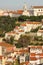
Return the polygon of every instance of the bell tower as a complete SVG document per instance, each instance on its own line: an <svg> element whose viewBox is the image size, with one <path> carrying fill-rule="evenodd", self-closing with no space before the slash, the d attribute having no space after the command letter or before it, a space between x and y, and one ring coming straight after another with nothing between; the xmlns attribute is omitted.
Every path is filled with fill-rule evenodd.
<svg viewBox="0 0 43 65"><path fill-rule="evenodd" d="M23 10L23 11L22 15L29 16L29 11L28 11L26 3L24 3Z"/></svg>
<svg viewBox="0 0 43 65"><path fill-rule="evenodd" d="M25 2L24 3L23 10L26 11L27 11L27 6Z"/></svg>

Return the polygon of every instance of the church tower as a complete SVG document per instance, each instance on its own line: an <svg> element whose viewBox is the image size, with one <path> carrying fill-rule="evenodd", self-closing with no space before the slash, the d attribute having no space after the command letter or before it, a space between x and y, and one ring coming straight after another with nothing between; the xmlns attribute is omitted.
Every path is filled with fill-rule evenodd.
<svg viewBox="0 0 43 65"><path fill-rule="evenodd" d="M25 3L23 7L23 11L22 15L29 16L29 12L27 8L27 5Z"/></svg>
<svg viewBox="0 0 43 65"><path fill-rule="evenodd" d="M27 10L27 6L28 5L24 4L23 9L25 12Z"/></svg>

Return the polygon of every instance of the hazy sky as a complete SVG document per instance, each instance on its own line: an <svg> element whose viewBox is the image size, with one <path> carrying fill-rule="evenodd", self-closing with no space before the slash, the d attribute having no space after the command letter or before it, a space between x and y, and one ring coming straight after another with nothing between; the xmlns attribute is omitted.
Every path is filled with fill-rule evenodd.
<svg viewBox="0 0 43 65"><path fill-rule="evenodd" d="M0 8L3 9L14 9L12 10L16 9L20 9L23 8L24 3L26 3L28 7L28 8L32 5L43 5L43 0L0 0Z"/></svg>

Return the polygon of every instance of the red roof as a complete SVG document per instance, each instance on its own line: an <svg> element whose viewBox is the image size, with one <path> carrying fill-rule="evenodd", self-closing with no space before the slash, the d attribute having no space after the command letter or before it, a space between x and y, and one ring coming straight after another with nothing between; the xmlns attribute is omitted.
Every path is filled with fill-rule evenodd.
<svg viewBox="0 0 43 65"><path fill-rule="evenodd" d="M34 8L43 8L43 6L31 6Z"/></svg>
<svg viewBox="0 0 43 65"><path fill-rule="evenodd" d="M0 56L0 59L2 59L2 56Z"/></svg>
<svg viewBox="0 0 43 65"><path fill-rule="evenodd" d="M24 30L19 30L19 32L24 32Z"/></svg>
<svg viewBox="0 0 43 65"><path fill-rule="evenodd" d="M5 42L0 42L0 46L8 47L12 47L12 45Z"/></svg>
<svg viewBox="0 0 43 65"><path fill-rule="evenodd" d="M13 52L14 51L13 47L7 47L6 50L8 52Z"/></svg>
<svg viewBox="0 0 43 65"><path fill-rule="evenodd" d="M37 58L35 57L30 57L30 60L33 61L37 60Z"/></svg>
<svg viewBox="0 0 43 65"><path fill-rule="evenodd" d="M37 54L34 53L30 53L30 56L33 57Z"/></svg>
<svg viewBox="0 0 43 65"><path fill-rule="evenodd" d="M26 24L21 24L21 26L26 26Z"/></svg>
<svg viewBox="0 0 43 65"><path fill-rule="evenodd" d="M17 14L22 14L23 12L23 10L17 10Z"/></svg>
<svg viewBox="0 0 43 65"><path fill-rule="evenodd" d="M35 48L42 49L42 46L30 46L30 48L34 48L35 50Z"/></svg>
<svg viewBox="0 0 43 65"><path fill-rule="evenodd" d="M40 22L27 22L27 24L40 24Z"/></svg>
<svg viewBox="0 0 43 65"><path fill-rule="evenodd" d="M41 56L39 57L43 57L43 53L39 54Z"/></svg>

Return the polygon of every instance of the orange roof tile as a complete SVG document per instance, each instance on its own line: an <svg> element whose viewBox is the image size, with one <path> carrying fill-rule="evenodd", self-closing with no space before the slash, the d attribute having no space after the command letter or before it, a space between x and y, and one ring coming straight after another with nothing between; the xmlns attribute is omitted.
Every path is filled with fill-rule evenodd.
<svg viewBox="0 0 43 65"><path fill-rule="evenodd" d="M35 57L30 57L30 60L33 61L37 60L37 58Z"/></svg>
<svg viewBox="0 0 43 65"><path fill-rule="evenodd" d="M43 6L32 6L32 8L43 8Z"/></svg>
<svg viewBox="0 0 43 65"><path fill-rule="evenodd" d="M0 56L0 61L2 58L2 56Z"/></svg>
<svg viewBox="0 0 43 65"><path fill-rule="evenodd" d="M19 52L23 52L28 50L21 49L20 51L19 49Z"/></svg>
<svg viewBox="0 0 43 65"><path fill-rule="evenodd" d="M39 57L43 57L43 53L38 54L41 56Z"/></svg>
<svg viewBox="0 0 43 65"><path fill-rule="evenodd" d="M7 52L13 52L13 50L14 52L13 47L8 47L6 48Z"/></svg>
<svg viewBox="0 0 43 65"><path fill-rule="evenodd" d="M23 12L23 10L17 10L17 14L22 14Z"/></svg>
<svg viewBox="0 0 43 65"><path fill-rule="evenodd" d="M27 24L40 24L40 22L27 22Z"/></svg>
<svg viewBox="0 0 43 65"><path fill-rule="evenodd" d="M30 46L30 48L34 48L35 50L35 48L42 49L42 46Z"/></svg>
<svg viewBox="0 0 43 65"><path fill-rule="evenodd" d="M33 57L37 54L34 53L30 53L30 56Z"/></svg>
<svg viewBox="0 0 43 65"><path fill-rule="evenodd" d="M19 30L19 32L24 32L24 30Z"/></svg>
<svg viewBox="0 0 43 65"><path fill-rule="evenodd" d="M21 24L21 26L26 26L26 24Z"/></svg>
<svg viewBox="0 0 43 65"><path fill-rule="evenodd" d="M0 46L8 47L12 47L12 45L5 42L0 42Z"/></svg>

